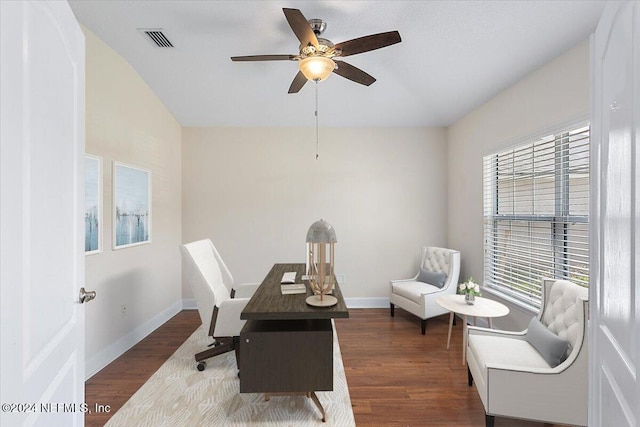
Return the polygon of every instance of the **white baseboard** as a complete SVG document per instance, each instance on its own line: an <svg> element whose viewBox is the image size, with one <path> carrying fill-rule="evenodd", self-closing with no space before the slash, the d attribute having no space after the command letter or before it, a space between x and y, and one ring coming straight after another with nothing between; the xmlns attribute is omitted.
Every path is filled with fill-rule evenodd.
<svg viewBox="0 0 640 427"><path fill-rule="evenodd" d="M389 299L384 297L364 297L362 298L345 298L345 302L348 308L352 309L361 308L389 308ZM182 309L185 310L197 309L197 307L194 299L182 299Z"/></svg>
<svg viewBox="0 0 640 427"><path fill-rule="evenodd" d="M349 309L364 308L389 308L389 298L383 297L355 297L351 298L345 298L345 303Z"/></svg>
<svg viewBox="0 0 640 427"><path fill-rule="evenodd" d="M148 335L181 311L183 307L183 301L177 301L162 312L118 340L101 351L85 362L85 381L87 380L116 359Z"/></svg>
<svg viewBox="0 0 640 427"><path fill-rule="evenodd" d="M197 309L197 305L196 304L195 299L191 298L193 299L183 299L182 302L182 309L185 310L193 310Z"/></svg>
<svg viewBox="0 0 640 427"><path fill-rule="evenodd" d="M98 353L85 363L85 380L87 380L116 359L182 310L192 310L197 309L195 299L184 299L173 304L153 318ZM355 297L353 298L345 298L345 302L348 308L352 309L365 308L389 308L389 299L385 297ZM486 326L486 320L482 319L478 319L478 326Z"/></svg>
<svg viewBox="0 0 640 427"><path fill-rule="evenodd" d="M389 308L389 298L381 297L356 297L352 298L345 298L345 303L349 309L372 308ZM182 299L182 310L193 310L197 309L195 299ZM483 327L488 327L488 321L484 318L477 318L477 325ZM468 324L473 325L473 318L470 317L468 320ZM461 315L457 314L456 317L462 319Z"/></svg>

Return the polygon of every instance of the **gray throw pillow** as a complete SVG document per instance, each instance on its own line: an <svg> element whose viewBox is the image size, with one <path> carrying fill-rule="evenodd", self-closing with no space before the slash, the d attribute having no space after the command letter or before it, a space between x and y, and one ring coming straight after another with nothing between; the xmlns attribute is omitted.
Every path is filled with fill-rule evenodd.
<svg viewBox="0 0 640 427"><path fill-rule="evenodd" d="M417 280L425 283L433 285L439 288L443 287L446 280L446 274L433 272L427 269L421 268Z"/></svg>
<svg viewBox="0 0 640 427"><path fill-rule="evenodd" d="M557 336L540 322L535 316L530 322L525 338L538 352L547 362L551 367L555 367L561 363L566 359L569 342Z"/></svg>

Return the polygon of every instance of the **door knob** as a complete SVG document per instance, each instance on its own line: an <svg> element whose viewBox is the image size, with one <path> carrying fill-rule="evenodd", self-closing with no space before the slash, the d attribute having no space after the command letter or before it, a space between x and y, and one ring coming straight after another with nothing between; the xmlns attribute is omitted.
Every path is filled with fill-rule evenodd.
<svg viewBox="0 0 640 427"><path fill-rule="evenodd" d="M79 298L79 302L82 303L88 302L96 298L96 292L94 291L86 291L84 287L80 287Z"/></svg>

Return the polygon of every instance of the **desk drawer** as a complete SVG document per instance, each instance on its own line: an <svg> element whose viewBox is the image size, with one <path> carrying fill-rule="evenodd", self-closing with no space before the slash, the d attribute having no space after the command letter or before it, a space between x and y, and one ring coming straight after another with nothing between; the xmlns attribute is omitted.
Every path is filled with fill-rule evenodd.
<svg viewBox="0 0 640 427"><path fill-rule="evenodd" d="M251 393L305 392L312 391L333 391L333 333L330 320L317 320L255 321L248 321L242 331L240 337L240 392Z"/></svg>

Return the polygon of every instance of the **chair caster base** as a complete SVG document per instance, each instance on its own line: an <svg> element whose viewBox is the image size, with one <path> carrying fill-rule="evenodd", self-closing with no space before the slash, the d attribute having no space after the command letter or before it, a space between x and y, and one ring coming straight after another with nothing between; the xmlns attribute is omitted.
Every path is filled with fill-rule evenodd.
<svg viewBox="0 0 640 427"><path fill-rule="evenodd" d="M205 370L206 366L206 361L199 361L197 365L197 370L201 372Z"/></svg>

